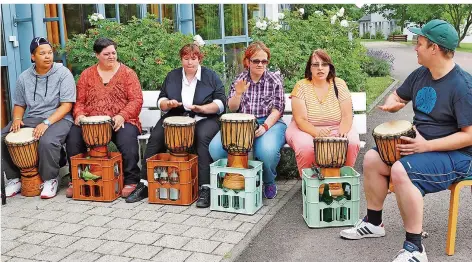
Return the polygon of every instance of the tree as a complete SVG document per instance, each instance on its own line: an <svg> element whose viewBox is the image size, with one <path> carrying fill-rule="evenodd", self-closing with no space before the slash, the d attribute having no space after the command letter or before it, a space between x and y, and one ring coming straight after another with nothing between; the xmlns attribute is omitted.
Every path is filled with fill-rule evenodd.
<svg viewBox="0 0 472 262"><path fill-rule="evenodd" d="M325 15L329 11L335 12L342 8L346 9L345 10L345 15L351 20L357 21L364 15L364 11L362 8L358 8L355 4L293 4L290 9L293 11L303 8L304 10L304 19L306 19L317 11L322 11Z"/></svg>
<svg viewBox="0 0 472 262"><path fill-rule="evenodd" d="M472 4L433 4L427 5L423 4L419 5L393 4L375 4L377 5L364 6L366 13L380 13L387 19L397 19L403 32L404 24L406 21L415 22L421 26L429 21L433 19L442 19L451 23L456 30L459 36L459 44L465 38L472 23Z"/></svg>
<svg viewBox="0 0 472 262"><path fill-rule="evenodd" d="M465 38L472 23L472 4L448 4L444 6L444 18L452 24L456 30L459 36L459 42L458 47L460 47L460 42Z"/></svg>

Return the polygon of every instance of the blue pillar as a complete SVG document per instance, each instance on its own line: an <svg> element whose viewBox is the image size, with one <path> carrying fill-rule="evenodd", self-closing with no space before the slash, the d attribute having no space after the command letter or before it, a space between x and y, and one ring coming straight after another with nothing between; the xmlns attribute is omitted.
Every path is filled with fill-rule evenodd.
<svg viewBox="0 0 472 262"><path fill-rule="evenodd" d="M193 20L194 22L193 15L193 8L192 4L180 4L178 9L179 11L178 19L179 24L180 32L184 34L194 34L194 27Z"/></svg>
<svg viewBox="0 0 472 262"><path fill-rule="evenodd" d="M33 37L34 37L33 28L31 21L31 4L16 4L16 17L17 21L13 24L16 24L18 33L19 48L20 58L21 72L22 72L31 66L31 62L30 57L31 57L29 49L29 45Z"/></svg>
<svg viewBox="0 0 472 262"><path fill-rule="evenodd" d="M32 17L32 24L35 38L40 36L46 38L47 36L46 24L42 21L45 17L45 8L44 4L33 4L31 5Z"/></svg>

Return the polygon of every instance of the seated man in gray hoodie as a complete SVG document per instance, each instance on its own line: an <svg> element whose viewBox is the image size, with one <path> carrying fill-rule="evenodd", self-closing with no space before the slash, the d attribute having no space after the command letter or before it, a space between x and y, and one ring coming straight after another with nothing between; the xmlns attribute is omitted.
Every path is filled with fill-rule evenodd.
<svg viewBox="0 0 472 262"><path fill-rule="evenodd" d="M40 198L51 198L55 196L57 191L62 146L65 142L66 138L73 123L71 112L72 106L76 99L76 88L74 79L69 69L60 64L54 62L52 46L47 40L41 37L35 37L30 44L31 59L34 64L20 75L16 83L12 121L1 131L2 141L1 171L9 180L5 190L5 196L10 197L15 195L21 190L20 171L14 164L8 151L4 140L8 133L18 131L23 127L34 128L33 136L39 140L38 150L39 160L39 173L44 183ZM24 114L28 110L27 116Z"/></svg>

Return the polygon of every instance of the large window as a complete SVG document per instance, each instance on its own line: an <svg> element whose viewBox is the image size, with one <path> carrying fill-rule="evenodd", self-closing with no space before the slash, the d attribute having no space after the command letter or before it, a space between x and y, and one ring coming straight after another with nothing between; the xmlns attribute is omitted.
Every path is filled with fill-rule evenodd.
<svg viewBox="0 0 472 262"><path fill-rule="evenodd" d="M225 36L236 36L245 35L244 14L243 5L241 4L225 4L224 7L224 20L225 32Z"/></svg>
<svg viewBox="0 0 472 262"><path fill-rule="evenodd" d="M140 17L139 13L139 9L137 4L120 4L119 7L120 23L124 23L124 24L131 20L133 16L138 17Z"/></svg>
<svg viewBox="0 0 472 262"><path fill-rule="evenodd" d="M64 4L63 6L64 14L64 18L66 26L65 26L67 37L69 38L73 35L83 33L85 33L87 29L91 27L91 26L88 20L88 16L96 12L95 5L93 4Z"/></svg>
<svg viewBox="0 0 472 262"><path fill-rule="evenodd" d="M219 10L219 5L213 4L194 4L195 16L195 24L196 34L199 34L204 40L221 39L222 35L221 34L221 30Z"/></svg>
<svg viewBox="0 0 472 262"><path fill-rule="evenodd" d="M176 27L177 29L175 17L176 13L176 5L174 4L148 4L147 7L147 13L156 15L158 19L159 19L166 18L172 20L174 29L174 31ZM162 12L162 18L161 17L161 10Z"/></svg>
<svg viewBox="0 0 472 262"><path fill-rule="evenodd" d="M254 19L259 18L263 18L264 16L263 9L264 11L263 5L255 4L249 4L247 5L248 21L254 18ZM252 31L252 29L250 26L248 29L250 35Z"/></svg>
<svg viewBox="0 0 472 262"><path fill-rule="evenodd" d="M244 67L242 63L242 57L244 54L243 52L246 46L246 43L236 43L232 44L227 44L225 45L225 49L226 57L225 55L226 73L226 77L227 77L229 81L233 81L237 75L243 71Z"/></svg>

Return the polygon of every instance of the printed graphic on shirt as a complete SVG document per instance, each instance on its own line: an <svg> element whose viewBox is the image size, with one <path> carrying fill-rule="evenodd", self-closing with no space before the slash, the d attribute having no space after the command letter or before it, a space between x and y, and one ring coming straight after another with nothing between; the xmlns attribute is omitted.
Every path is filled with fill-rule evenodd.
<svg viewBox="0 0 472 262"><path fill-rule="evenodd" d="M437 99L437 95L435 90L431 87L424 87L418 91L416 98L416 108L420 111L427 114L431 113L435 106Z"/></svg>

